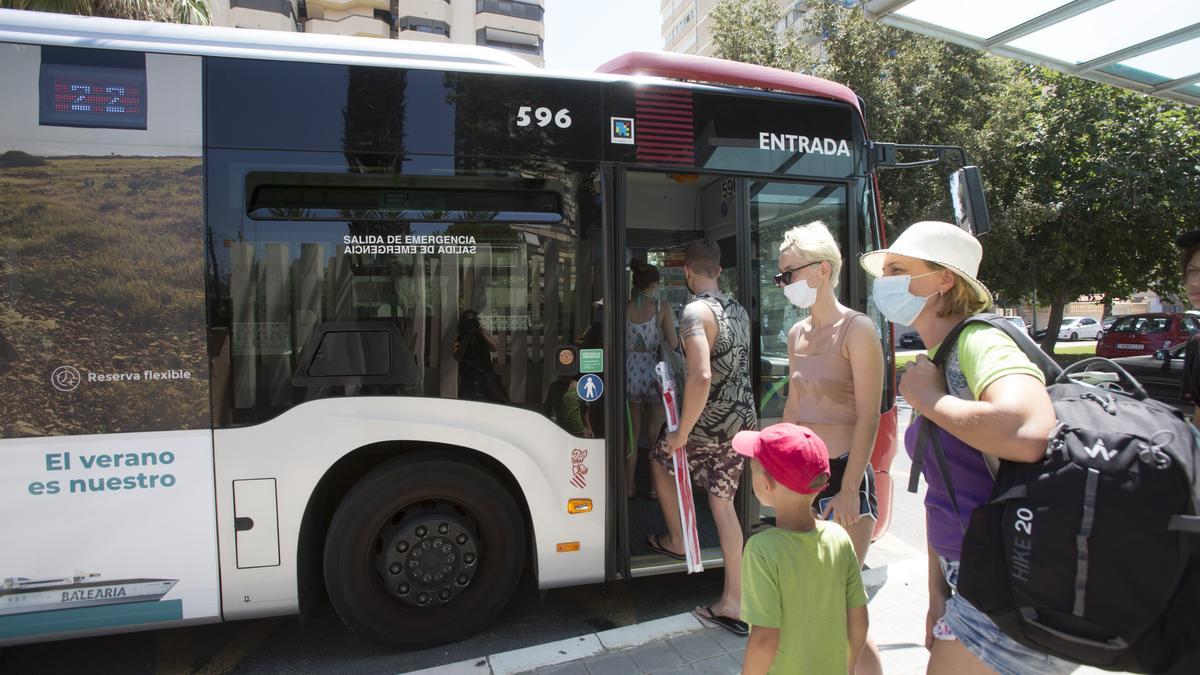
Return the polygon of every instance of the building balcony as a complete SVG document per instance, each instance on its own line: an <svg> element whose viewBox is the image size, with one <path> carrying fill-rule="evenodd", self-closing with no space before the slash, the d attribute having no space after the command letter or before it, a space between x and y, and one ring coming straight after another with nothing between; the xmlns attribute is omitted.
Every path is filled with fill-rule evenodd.
<svg viewBox="0 0 1200 675"><path fill-rule="evenodd" d="M212 0L210 7L212 18L212 25L219 26L287 31L296 31L296 11L292 0Z"/></svg>
<svg viewBox="0 0 1200 675"><path fill-rule="evenodd" d="M349 14L357 13L362 14L369 14L375 10L390 11L390 0L307 0L306 4L308 17L312 18L323 19L326 12L345 12Z"/></svg>
<svg viewBox="0 0 1200 675"><path fill-rule="evenodd" d="M478 13L476 17L476 29L488 28L522 34L534 35L544 39L545 33L544 24L537 21L491 13Z"/></svg>
<svg viewBox="0 0 1200 675"><path fill-rule="evenodd" d="M325 19L309 19L305 24L305 32L322 34L390 38L391 28L387 22L370 16L351 14L335 20Z"/></svg>
<svg viewBox="0 0 1200 675"><path fill-rule="evenodd" d="M397 33L397 39L432 42L437 43L449 43L450 39L448 36L432 33L423 32L414 30L402 30Z"/></svg>
<svg viewBox="0 0 1200 675"><path fill-rule="evenodd" d="M397 0L396 16L406 16L421 17L452 24L452 9L451 4L442 0Z"/></svg>

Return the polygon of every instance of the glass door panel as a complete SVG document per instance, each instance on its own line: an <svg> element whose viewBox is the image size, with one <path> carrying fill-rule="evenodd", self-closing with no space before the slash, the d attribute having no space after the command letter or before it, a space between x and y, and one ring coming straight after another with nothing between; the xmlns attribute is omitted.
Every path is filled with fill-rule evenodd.
<svg viewBox="0 0 1200 675"><path fill-rule="evenodd" d="M749 225L752 261L759 297L759 314L756 339L759 349L760 376L757 383L756 397L759 402L760 426L764 427L781 421L787 391L788 369L787 334L794 324L808 315L808 310L799 309L787 301L781 289L776 287L772 277L778 273L779 250L785 233L792 228L818 221L824 222L836 239L844 252L848 251L848 221L846 187L839 185L752 182L749 186ZM854 260L844 260L841 276L844 281ZM848 286L840 282L839 291Z"/></svg>
<svg viewBox="0 0 1200 675"><path fill-rule="evenodd" d="M753 382L759 407L759 426L763 428L781 421L786 400L789 369L787 334L794 324L808 315L808 311L799 309L789 303L781 290L774 285L773 276L778 273L779 250L786 232L795 227L818 221L824 222L845 252L850 250L846 186L811 183L747 181L745 185L748 201L746 212L750 270L748 281L751 306L757 307L752 343L756 345L759 370ZM739 508L747 533L753 533L763 526L773 524L774 510L759 504L744 476ZM839 289L844 303L847 275L848 263L843 265Z"/></svg>

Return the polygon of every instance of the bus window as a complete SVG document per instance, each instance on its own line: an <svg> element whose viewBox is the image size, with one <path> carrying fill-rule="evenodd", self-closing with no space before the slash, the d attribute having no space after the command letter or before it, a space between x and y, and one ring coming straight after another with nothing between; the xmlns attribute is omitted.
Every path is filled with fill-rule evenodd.
<svg viewBox="0 0 1200 675"><path fill-rule="evenodd" d="M575 197L547 188L520 190L475 189L473 179L408 179L404 189L371 187L373 177L359 177L360 185L321 186L313 175L299 186L254 185L264 174L250 173L239 231L223 233L215 250L219 307L214 314L230 317L225 325L214 325L215 354L228 347L228 359L214 359L216 419L236 425L259 423L305 401L335 396L380 395L452 398L516 405L545 413L550 387L559 377L555 358L559 346L577 344L594 320L592 308L601 291L600 266L588 265L579 256L592 254L599 222L583 222ZM561 415L560 426L583 434L573 415ZM321 345L306 349L316 333L323 333ZM344 174L329 180L345 183Z"/></svg>

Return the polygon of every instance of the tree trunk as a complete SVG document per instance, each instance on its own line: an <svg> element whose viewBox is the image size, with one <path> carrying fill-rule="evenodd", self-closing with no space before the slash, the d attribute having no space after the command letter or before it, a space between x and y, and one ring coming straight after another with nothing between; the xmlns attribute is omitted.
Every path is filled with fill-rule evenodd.
<svg viewBox="0 0 1200 675"><path fill-rule="evenodd" d="M1103 307L1103 312L1102 316L1105 318L1109 317L1113 315L1113 310L1114 300L1112 295L1106 294L1104 298Z"/></svg>
<svg viewBox="0 0 1200 675"><path fill-rule="evenodd" d="M1058 333L1066 307L1067 301L1060 293L1056 293L1052 302L1050 314L1047 321L1046 332L1041 344L1042 350L1053 357L1055 347L1058 337Z"/></svg>

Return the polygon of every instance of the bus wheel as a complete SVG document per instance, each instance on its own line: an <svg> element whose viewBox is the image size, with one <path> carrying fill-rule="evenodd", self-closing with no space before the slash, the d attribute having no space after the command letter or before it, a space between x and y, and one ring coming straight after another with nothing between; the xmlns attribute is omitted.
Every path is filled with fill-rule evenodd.
<svg viewBox="0 0 1200 675"><path fill-rule="evenodd" d="M324 577L331 603L344 622L357 632L375 640L402 647L417 647L460 640L479 630L498 614L514 593L524 565L526 538L521 511L503 485L493 476L476 466L450 461L401 458L382 465L357 484L341 502L330 524L324 547Z"/></svg>

